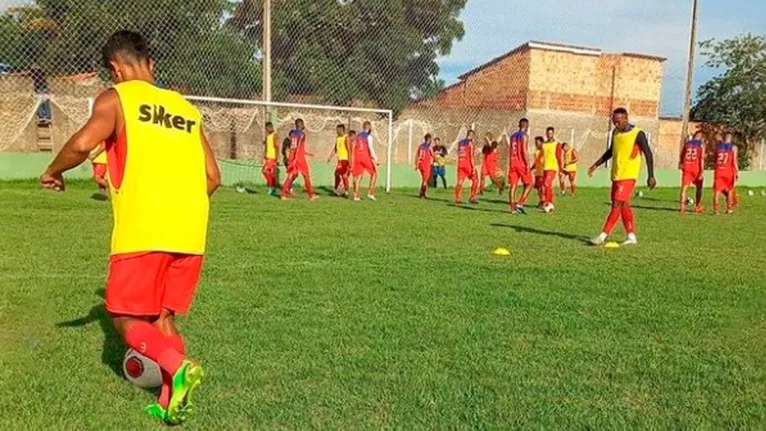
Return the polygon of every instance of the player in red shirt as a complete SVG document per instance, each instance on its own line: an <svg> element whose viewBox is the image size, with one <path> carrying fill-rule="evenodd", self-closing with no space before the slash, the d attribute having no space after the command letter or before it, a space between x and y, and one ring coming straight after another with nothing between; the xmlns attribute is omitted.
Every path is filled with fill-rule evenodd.
<svg viewBox="0 0 766 431"><path fill-rule="evenodd" d="M693 183L696 189L695 210L696 213L702 213L704 209L701 204L703 189L704 167L705 150L702 132L699 131L694 134L693 139L686 142L681 151L679 163L679 168L682 172L682 184L680 198L680 210L683 215L687 210L687 192L690 185Z"/></svg>
<svg viewBox="0 0 766 431"><path fill-rule="evenodd" d="M375 201L375 185L377 178L377 157L373 148L374 139L371 129L371 124L368 120L363 123L363 131L356 136L353 142L351 159L352 173L354 181L354 201L360 201L359 190L361 178L366 172L370 177L370 183L368 191L368 199Z"/></svg>
<svg viewBox="0 0 766 431"><path fill-rule="evenodd" d="M488 177L498 190L499 194L503 192L504 186L501 180L497 174L498 170L498 154L497 152L498 142L494 141L492 133L487 133L485 137L485 143L482 149L483 158L479 183L480 183L480 194L483 194L485 189L485 179Z"/></svg>
<svg viewBox="0 0 766 431"><path fill-rule="evenodd" d="M476 137L474 130L469 130L465 139L461 140L458 144L457 183L455 189L455 203L462 203L462 186L466 179L471 179L471 186L469 202L473 204L479 203L476 198L479 184L478 177L475 167L474 156L474 144Z"/></svg>
<svg viewBox="0 0 766 431"><path fill-rule="evenodd" d="M738 149L732 142L733 137L732 133L726 133L723 142L717 144L715 148L715 159L713 208L714 214L719 215L718 204L719 198L722 193L726 196L727 210L727 214L733 213L735 184L738 179L739 172L738 161Z"/></svg>
<svg viewBox="0 0 766 431"><path fill-rule="evenodd" d="M509 204L511 213L515 213L526 214L525 205L527 199L533 187L533 180L530 165L527 159L527 154L529 121L523 117L519 122L519 130L510 136L509 149L509 160L508 183L510 187L509 194ZM516 197L516 193L519 181L524 187L521 197L517 202ZM539 143L542 144L542 138Z"/></svg>
<svg viewBox="0 0 766 431"><path fill-rule="evenodd" d="M426 134L424 138L424 142L419 146L416 155L416 159L415 170L419 172L421 176L421 183L419 195L420 198L427 198L427 192L428 186L431 176L432 165L434 160L434 153L432 145L432 138L431 134Z"/></svg>
<svg viewBox="0 0 766 431"><path fill-rule="evenodd" d="M294 180L300 175L303 177L305 188L309 198L312 201L318 198L314 193L311 181L309 165L307 160L307 156L314 156L306 151L306 136L304 132L305 125L303 120L299 118L295 120L295 129L289 132L288 137L290 140L290 148L287 171L287 177L284 181L280 199L285 200L289 198Z"/></svg>

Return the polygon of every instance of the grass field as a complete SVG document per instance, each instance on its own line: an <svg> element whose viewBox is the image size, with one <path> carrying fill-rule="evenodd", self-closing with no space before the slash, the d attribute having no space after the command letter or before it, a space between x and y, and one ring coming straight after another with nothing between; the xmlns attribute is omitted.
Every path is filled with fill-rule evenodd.
<svg viewBox="0 0 766 431"><path fill-rule="evenodd" d="M356 203L327 197L313 204L302 200L283 203L260 194L238 194L227 188L214 197L207 265L192 312L180 322L191 355L204 361L209 375L197 397L198 410L185 429L453 429L457 428L612 429L766 429L766 198L742 196L742 208L733 216L677 215L674 190L658 190L636 201L640 246L608 250L585 246L583 239L598 233L608 209L606 190L583 190L579 197L559 199L556 214L512 217L496 195L486 196L479 207L452 207L444 191L425 203L402 191L373 202ZM111 221L108 204L91 199L92 187L80 183L63 194L46 193L30 183L0 184L0 395L1 429L152 429L161 427L141 412L154 396L125 382L119 374L124 348L108 324L101 299ZM495 258L489 253L498 245L512 249L511 258Z"/></svg>

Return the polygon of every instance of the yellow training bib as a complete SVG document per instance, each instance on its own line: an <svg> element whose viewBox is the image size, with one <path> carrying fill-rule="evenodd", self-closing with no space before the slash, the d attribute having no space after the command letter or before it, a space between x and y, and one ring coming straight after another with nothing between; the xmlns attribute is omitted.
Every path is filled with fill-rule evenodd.
<svg viewBox="0 0 766 431"><path fill-rule="evenodd" d="M556 153L558 148L559 143L558 141L544 142L542 146L543 156L543 171L559 171L559 166L558 161Z"/></svg>
<svg viewBox="0 0 766 431"><path fill-rule="evenodd" d="M91 162L94 164L106 164L107 162L107 155L105 150L104 152L104 147L103 143L97 147L93 152L94 153L101 151L95 158L93 158Z"/></svg>
<svg viewBox="0 0 766 431"><path fill-rule="evenodd" d="M275 140L275 133L269 133L266 138L266 149L265 158L268 160L277 160L277 148Z"/></svg>
<svg viewBox="0 0 766 431"><path fill-rule="evenodd" d="M346 139L348 138L344 135L336 138L336 154L339 161L349 161L349 154L348 150L346 146Z"/></svg>
<svg viewBox="0 0 766 431"><path fill-rule="evenodd" d="M564 170L567 172L577 172L577 164L571 162L574 158L574 149L570 147L570 149L564 152L563 158L564 160Z"/></svg>
<svg viewBox="0 0 766 431"><path fill-rule="evenodd" d="M110 183L114 222L111 247L111 254L118 254L149 251L158 251L189 254L203 254L205 249L209 208L204 151L201 139L201 116L199 111L178 93L158 88L144 81L128 81L113 86L119 96L125 122L125 164L119 184Z"/></svg>
<svg viewBox="0 0 766 431"><path fill-rule="evenodd" d="M640 149L636 143L636 138L641 131L638 127L632 126L629 130L624 132L615 131L613 135L612 144L612 164L611 177L613 181L624 180L637 180L640 173L642 159Z"/></svg>

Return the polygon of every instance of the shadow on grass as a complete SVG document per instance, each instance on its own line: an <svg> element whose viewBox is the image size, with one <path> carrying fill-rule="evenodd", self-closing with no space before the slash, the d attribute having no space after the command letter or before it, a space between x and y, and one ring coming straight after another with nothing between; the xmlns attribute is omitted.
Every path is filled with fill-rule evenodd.
<svg viewBox="0 0 766 431"><path fill-rule="evenodd" d="M678 208L670 207L659 207L640 205L631 204L631 208L650 211L667 212L679 212ZM605 205L611 207L613 203L609 202L606 202Z"/></svg>
<svg viewBox="0 0 766 431"><path fill-rule="evenodd" d="M103 202L108 200L108 196L104 194L96 192L96 193L92 194L90 198L94 200Z"/></svg>
<svg viewBox="0 0 766 431"><path fill-rule="evenodd" d="M469 211L480 212L494 213L509 214L508 210L500 210L496 209L482 208L476 205L471 206L464 204L460 204L450 203L446 206L465 210Z"/></svg>
<svg viewBox="0 0 766 431"><path fill-rule="evenodd" d="M73 328L82 327L97 322L104 334L104 339L101 358L103 364L107 365L120 378L124 379L122 368L122 364L126 348L120 336L117 332L112 323L111 316L105 308L103 301L99 301L99 303L93 306L90 310L87 315L73 320L57 323L55 327L62 328ZM103 299L105 294L104 288L96 289L96 295Z"/></svg>
<svg viewBox="0 0 766 431"><path fill-rule="evenodd" d="M551 236L576 241L581 242L585 245L589 245L589 238L582 235L575 235L562 232L550 231L538 229L530 227L498 223L493 223L489 226L495 227L512 229L520 233L528 233L545 236Z"/></svg>
<svg viewBox="0 0 766 431"><path fill-rule="evenodd" d="M447 203L452 202L448 199L429 196L429 197L425 199L425 201L429 201ZM411 194L407 193L402 195L404 197L413 199L422 200L419 196L415 194Z"/></svg>

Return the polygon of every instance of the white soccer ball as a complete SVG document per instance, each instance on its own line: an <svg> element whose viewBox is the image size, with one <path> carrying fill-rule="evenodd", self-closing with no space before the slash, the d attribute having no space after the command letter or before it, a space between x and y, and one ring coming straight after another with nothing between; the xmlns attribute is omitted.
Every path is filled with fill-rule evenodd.
<svg viewBox="0 0 766 431"><path fill-rule="evenodd" d="M161 370L158 364L150 359L142 355L133 349L129 349L126 353L123 363L123 371L126 379L135 385L142 388L154 388L159 387L162 383L162 377Z"/></svg>
<svg viewBox="0 0 766 431"><path fill-rule="evenodd" d="M638 191L637 194L638 197L643 197L644 195L645 194L641 191Z"/></svg>
<svg viewBox="0 0 766 431"><path fill-rule="evenodd" d="M694 198L690 197L687 197L686 202L687 205L693 205L695 202Z"/></svg>
<svg viewBox="0 0 766 431"><path fill-rule="evenodd" d="M542 208L545 213L550 213L554 212L555 208L555 206L551 203L545 203Z"/></svg>
<svg viewBox="0 0 766 431"><path fill-rule="evenodd" d="M766 190L761 190L761 196L762 196L766 197Z"/></svg>
<svg viewBox="0 0 766 431"><path fill-rule="evenodd" d="M236 187L236 191L239 193L244 193L246 192L246 188L243 186L239 185Z"/></svg>
<svg viewBox="0 0 766 431"><path fill-rule="evenodd" d="M748 193L747 191L748 196L754 196L755 194L753 190L748 190Z"/></svg>

